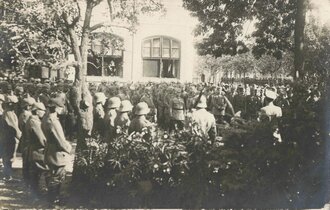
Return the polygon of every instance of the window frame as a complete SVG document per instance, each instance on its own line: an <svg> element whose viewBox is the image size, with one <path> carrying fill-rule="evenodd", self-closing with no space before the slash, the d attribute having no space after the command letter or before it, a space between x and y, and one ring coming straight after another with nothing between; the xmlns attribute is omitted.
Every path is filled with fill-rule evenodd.
<svg viewBox="0 0 330 210"><path fill-rule="evenodd" d="M143 39L141 46L141 55L142 61L147 60L159 60L161 66L163 66L163 60L169 60L173 62L174 63L175 61L179 61L178 69L179 69L177 74L175 78L178 79L180 78L181 64L181 47L182 49L181 41L172 37L168 36L165 36L159 35L157 36L153 36ZM154 44L154 39L160 39L160 45L159 49L160 51L160 55L159 57L155 57L153 56ZM164 39L168 39L170 44L169 48L165 48L165 49L169 49L169 57L163 57L163 43ZM173 46L173 42L177 42L178 46L177 48L174 48L179 50L178 57L174 57L172 56ZM149 52L149 56L145 56L144 54L145 44L148 40L150 43ZM158 77L151 77L154 78L170 78L168 77L162 77L161 67L159 67L158 71L157 73ZM142 70L143 72L143 76L144 74L144 66Z"/></svg>

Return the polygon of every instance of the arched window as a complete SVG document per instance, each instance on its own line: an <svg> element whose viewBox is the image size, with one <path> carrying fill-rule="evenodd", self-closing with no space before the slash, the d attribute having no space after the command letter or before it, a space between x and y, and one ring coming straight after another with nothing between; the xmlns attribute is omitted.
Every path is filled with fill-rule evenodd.
<svg viewBox="0 0 330 210"><path fill-rule="evenodd" d="M144 40L142 46L143 68L143 77L150 77L173 78L179 78L180 68L180 42L172 38L163 36L154 37L148 38Z"/></svg>
<svg viewBox="0 0 330 210"><path fill-rule="evenodd" d="M113 34L105 33L93 33L90 39L90 46L88 52L88 58L87 75L92 76L112 76L123 77L123 39Z"/></svg>

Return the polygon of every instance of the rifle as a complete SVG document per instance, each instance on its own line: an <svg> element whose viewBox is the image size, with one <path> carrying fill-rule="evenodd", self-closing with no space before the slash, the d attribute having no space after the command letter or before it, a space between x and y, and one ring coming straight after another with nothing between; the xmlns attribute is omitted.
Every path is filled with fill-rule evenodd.
<svg viewBox="0 0 330 210"><path fill-rule="evenodd" d="M195 102L193 108L196 108L197 105L200 100L200 99L203 94L205 87L205 85L200 92L198 97Z"/></svg>

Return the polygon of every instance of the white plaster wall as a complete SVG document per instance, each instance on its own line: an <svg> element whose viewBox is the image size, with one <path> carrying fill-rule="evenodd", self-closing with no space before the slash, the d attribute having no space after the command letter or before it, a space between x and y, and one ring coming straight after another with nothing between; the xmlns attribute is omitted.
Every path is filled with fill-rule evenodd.
<svg viewBox="0 0 330 210"><path fill-rule="evenodd" d="M159 78L143 78L143 65L142 52L141 54L143 40L151 36L168 36L180 41L181 46L180 55L180 81L187 82L191 82L193 78L193 71L196 55L196 51L194 47L194 37L192 33L197 21L188 14L190 13L182 7L182 0L162 0L167 11L165 14L156 14L141 16L139 26L137 27L137 31L133 36L127 29L118 27L104 28L97 30L116 34L124 39L124 47L123 80L142 81L159 81ZM107 14L107 5L101 5L94 9L92 25L98 23L110 20ZM172 79L161 79L171 81ZM120 23L116 23L116 25L120 25Z"/></svg>

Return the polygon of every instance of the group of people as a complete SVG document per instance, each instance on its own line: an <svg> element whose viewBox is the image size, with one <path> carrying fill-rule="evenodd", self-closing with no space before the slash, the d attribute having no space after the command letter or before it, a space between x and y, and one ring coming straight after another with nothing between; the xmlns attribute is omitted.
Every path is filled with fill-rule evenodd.
<svg viewBox="0 0 330 210"><path fill-rule="evenodd" d="M22 153L23 165L23 180L26 185L35 199L39 199L43 194L40 184L41 178L44 177L46 182L48 199L53 205L59 202L60 187L65 178L65 170L71 150L71 144L67 141L61 124L57 115L62 113L65 104L65 100L59 96L50 98L47 102L47 107L41 100L41 98L35 98L27 94L19 95L15 95L10 84L2 89L0 96L0 154L3 164L3 176L4 181L9 182L16 181L13 177L13 170L12 165L18 152Z"/></svg>
<svg viewBox="0 0 330 210"><path fill-rule="evenodd" d="M89 135L97 135L107 141L114 140L118 126L128 133L139 132L156 122L161 128L170 132L183 129L187 118L193 121L197 131L209 136L210 139L215 139L217 135L221 135L216 127L220 124L227 125L233 116L246 120L275 121L279 122L283 114L288 111L292 96L292 90L290 86L249 85L235 84L221 84L217 85L168 83L128 84L112 84L102 83L97 87L90 87L93 97L93 127ZM7 182L12 180L12 164L15 158L17 150L22 153L23 163L23 180L31 190L32 194L38 197L41 193L39 184L41 177L45 176L49 200L53 203L59 202L60 187L65 178L65 167L68 163L68 158L71 152L71 144L67 139L74 133L76 128L70 120L76 117L70 102L70 84L59 83L51 83L46 80L42 82L38 80L20 81L5 81L1 79L0 84L1 88L0 101L0 154L3 161L4 173L4 178ZM278 125L274 130L274 138L281 141ZM314 90L313 101L319 95Z"/></svg>

